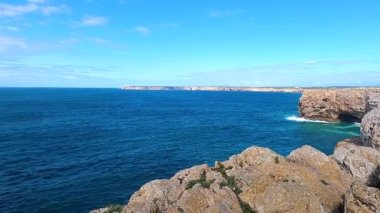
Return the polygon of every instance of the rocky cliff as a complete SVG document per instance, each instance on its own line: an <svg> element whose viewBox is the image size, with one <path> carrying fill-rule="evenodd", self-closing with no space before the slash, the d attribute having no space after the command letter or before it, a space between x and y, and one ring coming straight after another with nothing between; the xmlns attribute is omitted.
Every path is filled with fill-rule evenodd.
<svg viewBox="0 0 380 213"><path fill-rule="evenodd" d="M363 117L366 113L380 105L380 89L307 89L302 91L302 96L299 103L299 110L303 118L331 121L337 121L360 122Z"/></svg>
<svg viewBox="0 0 380 213"><path fill-rule="evenodd" d="M361 91L345 94L338 92L326 91L323 96L307 91L301 99L301 103L307 99L309 103L323 103L324 109L332 109L322 111L317 115L331 119L343 112L361 119L364 115L362 126L362 137L349 139L339 142L336 146L333 154L329 156L309 146L304 146L291 152L288 156L282 156L266 148L251 147L223 162L216 162L214 166L200 165L179 172L169 179L157 180L147 183L138 191L134 193L127 204L118 210L128 213L147 212L261 212L380 212L380 151L378 151L380 114L380 108L373 109L364 116L368 104L367 91ZM110 208L103 208L92 212L112 212ZM327 103L339 103L333 109ZM311 93L315 94L316 100L311 100ZM327 95L328 101L323 100Z"/></svg>

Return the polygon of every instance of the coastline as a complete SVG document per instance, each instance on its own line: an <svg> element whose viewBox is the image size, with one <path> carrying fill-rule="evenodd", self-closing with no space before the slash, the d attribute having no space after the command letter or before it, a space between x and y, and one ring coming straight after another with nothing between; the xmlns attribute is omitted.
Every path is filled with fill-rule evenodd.
<svg viewBox="0 0 380 213"><path fill-rule="evenodd" d="M363 191L378 194L380 190L373 187L380 183L380 177L373 177L380 165L380 151L375 149L376 145L369 145L372 139L362 140L371 134L361 132L361 138L352 138L337 143L334 153L329 156L307 145L300 147L287 156L282 156L267 148L253 147L248 148L240 154L231 156L229 160L222 162L216 162L214 167L201 165L180 171L170 179L157 180L149 182L131 196L128 204L119 208L120 212L202 212L199 210L214 211L218 212L228 209L222 212L249 212L286 211L292 208L300 212L306 207L313 212L326 212L337 211L342 212L345 208L357 211L368 206L355 205L356 200ZM303 118L317 119L323 121L329 121L342 119L339 115L352 116L362 121L362 129L374 129L366 127L380 121L366 118L380 106L380 100L369 100L373 92L379 92L378 88L358 88L354 89L341 88L337 89L311 89L313 95L300 100L300 111ZM138 87L133 90L182 90L176 88L156 87ZM222 87L202 88L196 88L208 91L229 91ZM376 200L371 200L368 205L372 208L380 209ZM310 90L299 89L299 92L307 92L302 95L307 97ZM102 208L92 212L106 212L110 208ZM259 92L273 91L269 87ZM324 115L325 110L334 114ZM315 92L321 95L315 97ZM371 108L367 107L371 101ZM303 195L303 199L297 198ZM343 94L343 98L339 97Z"/></svg>
<svg viewBox="0 0 380 213"><path fill-rule="evenodd" d="M354 89L355 90L367 90L380 91L380 87L248 87L226 86L133 86L127 85L120 88L123 90L135 90L140 91L138 90L157 91L229 91L234 92L232 91L243 92L273 92L294 93L302 93L303 91L310 90L350 90Z"/></svg>

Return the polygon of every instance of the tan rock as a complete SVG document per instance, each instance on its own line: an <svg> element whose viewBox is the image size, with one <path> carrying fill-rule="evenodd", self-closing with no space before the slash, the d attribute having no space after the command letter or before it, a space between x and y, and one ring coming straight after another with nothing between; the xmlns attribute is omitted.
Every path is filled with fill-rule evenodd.
<svg viewBox="0 0 380 213"><path fill-rule="evenodd" d="M338 143L335 148L334 152L332 156L339 164L342 168L349 172L356 179L358 179L370 185L375 185L379 183L379 177L380 157L380 153L375 149L368 147L363 146L359 138L354 138L348 139Z"/></svg>
<svg viewBox="0 0 380 213"><path fill-rule="evenodd" d="M357 163L350 164L345 161L352 162L351 149L356 149L358 153L366 156L362 162L372 162L372 153L368 154L368 149L375 150L369 147L365 147L343 141L336 149L337 156L329 157L309 146L302 147L294 151L286 158L266 148L252 147L247 149L240 154L232 156L229 160L216 164L214 168L202 165L181 171L168 180L156 180L146 184L130 198L128 205L124 207L124 212L130 213L135 212L235 212L248 212L252 211L259 212L334 212L342 210L344 194L348 191L352 179L351 170L341 170L335 159L344 156L341 162L349 168L353 167L353 173L357 176L366 178L367 173L356 172Z"/></svg>
<svg viewBox="0 0 380 213"><path fill-rule="evenodd" d="M315 169L321 173L325 177L323 178L331 181L329 182L337 187L341 187L340 191L344 193L350 185L352 183L353 179L351 174L341 169L337 162L333 158L328 156L320 151L308 145L305 145L300 148L293 151L289 154L288 159L294 162L300 163Z"/></svg>
<svg viewBox="0 0 380 213"><path fill-rule="evenodd" d="M128 204L125 208L124 212L132 213L133 212L180 212L219 212L223 209L223 212L240 212L241 210L237 196L227 187L220 187L220 184L224 179L220 173L213 171L206 165L202 165L178 172L175 176L168 180L158 180L150 182L144 185L140 190L133 194ZM207 180L210 184L209 188L204 187L199 184L195 184L192 188L187 188L190 181L197 180L203 172L206 172Z"/></svg>
<svg viewBox="0 0 380 213"><path fill-rule="evenodd" d="M345 199L344 212L347 213L379 213L380 211L380 191L378 188L370 187L367 186L363 183L359 181L355 181L352 185L348 193L346 194Z"/></svg>
<svg viewBox="0 0 380 213"><path fill-rule="evenodd" d="M346 121L360 121L366 112L367 105L368 91L365 89L327 89L319 90L314 89L310 90L304 90L302 96L300 100L299 107L301 115L306 118L313 119L331 121L343 120Z"/></svg>
<svg viewBox="0 0 380 213"><path fill-rule="evenodd" d="M234 175L238 179L238 184L242 191L239 196L242 200L250 205L254 210L261 212L305 212L305 210L311 210L308 212L330 212L336 210L342 205L343 201L342 197L349 186L349 175L338 170L336 174L324 175L318 169L303 164L290 161L268 149L262 148L254 147L246 150L242 153L231 158L222 164L233 167L226 172L230 175ZM315 161L320 161L319 156L316 156ZM331 178L338 177L338 181Z"/></svg>
<svg viewBox="0 0 380 213"><path fill-rule="evenodd" d="M364 145L367 146L372 147L380 151L380 107L379 107L372 110L365 115L362 121L361 126L361 138Z"/></svg>

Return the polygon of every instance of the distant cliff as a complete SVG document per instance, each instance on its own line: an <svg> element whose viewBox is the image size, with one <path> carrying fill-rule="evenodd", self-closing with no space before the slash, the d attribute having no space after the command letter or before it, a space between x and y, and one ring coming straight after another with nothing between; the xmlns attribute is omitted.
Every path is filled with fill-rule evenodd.
<svg viewBox="0 0 380 213"><path fill-rule="evenodd" d="M277 212L380 212L380 110L375 99L370 94L368 90L341 90L317 91L304 91L300 104L301 113L312 118L332 120L340 119L341 113L346 113L356 119L363 120L361 138L353 138L342 141L337 144L333 154L329 156L307 145L295 150L285 157L278 154L269 149L253 146L223 162L216 162L215 166L201 165L180 171L170 179L154 180L142 186L140 190L134 193L126 205L118 208L110 207L94 210L94 213L118 211L127 213L186 212ZM302 107L309 109L303 111Z"/></svg>
<svg viewBox="0 0 380 213"><path fill-rule="evenodd" d="M228 87L214 86L216 87L208 86L155 86L125 86L121 89L128 90L165 90L163 91L171 90L175 90L196 91L237 91L258 92L287 92L292 93L301 91L301 89L297 87Z"/></svg>

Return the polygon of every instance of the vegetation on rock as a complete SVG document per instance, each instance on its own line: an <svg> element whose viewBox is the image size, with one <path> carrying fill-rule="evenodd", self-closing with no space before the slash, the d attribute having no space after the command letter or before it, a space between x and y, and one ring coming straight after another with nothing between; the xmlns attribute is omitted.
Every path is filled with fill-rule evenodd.
<svg viewBox="0 0 380 213"><path fill-rule="evenodd" d="M203 171L200 175L199 179L195 180L193 180L189 181L187 185L186 186L186 190L190 189L197 184L199 184L204 188L209 188L212 183L214 183L215 180L207 180L206 171Z"/></svg>

